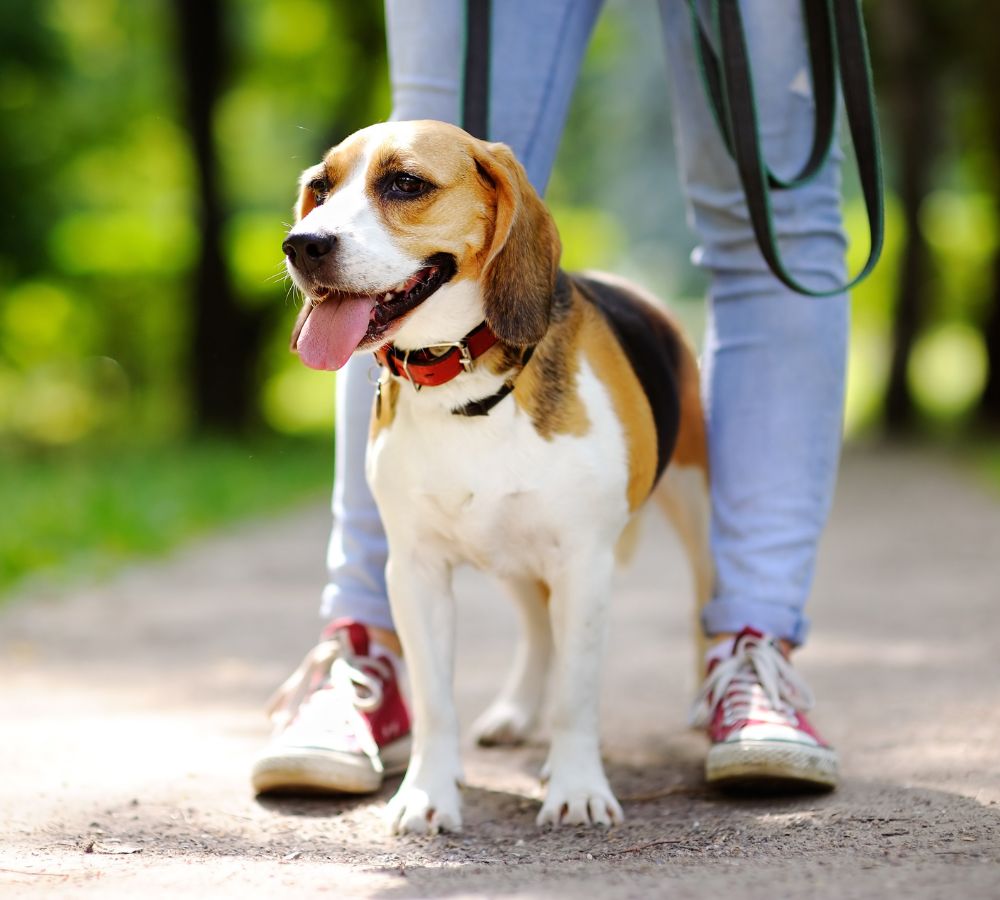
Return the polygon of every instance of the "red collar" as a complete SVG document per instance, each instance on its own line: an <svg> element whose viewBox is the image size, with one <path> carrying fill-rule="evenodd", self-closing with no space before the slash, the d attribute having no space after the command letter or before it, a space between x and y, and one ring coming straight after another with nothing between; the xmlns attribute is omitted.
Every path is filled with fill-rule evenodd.
<svg viewBox="0 0 1000 900"><path fill-rule="evenodd" d="M441 344L409 351L400 350L390 343L383 345L375 354L376 362L388 369L390 373L408 380L416 385L437 386L447 383L471 367L473 361L483 355L498 342L498 338L484 321L459 342ZM435 355L431 350L449 347L446 353Z"/></svg>

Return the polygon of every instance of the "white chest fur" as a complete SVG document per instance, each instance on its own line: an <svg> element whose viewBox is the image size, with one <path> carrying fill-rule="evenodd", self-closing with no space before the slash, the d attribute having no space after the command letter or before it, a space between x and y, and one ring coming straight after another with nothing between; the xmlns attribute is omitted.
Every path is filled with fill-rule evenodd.
<svg viewBox="0 0 1000 900"><path fill-rule="evenodd" d="M408 384L402 384L393 424L379 432L369 450L368 476L389 536L390 552L417 541L421 553L432 554L453 565L464 561L499 575L531 576L543 579L567 558L595 545L613 545L627 519L627 455L623 430L603 385L586 365L580 367L578 387L589 421L586 434L542 438L512 397L506 398L485 417L464 417L450 412L460 402L445 388L428 388L416 394ZM485 386L476 393L483 396L495 388Z"/></svg>

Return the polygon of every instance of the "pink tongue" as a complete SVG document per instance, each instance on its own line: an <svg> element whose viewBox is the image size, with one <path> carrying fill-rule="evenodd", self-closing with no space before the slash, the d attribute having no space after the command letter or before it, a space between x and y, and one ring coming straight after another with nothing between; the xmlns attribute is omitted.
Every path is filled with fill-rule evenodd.
<svg viewBox="0 0 1000 900"><path fill-rule="evenodd" d="M323 302L310 313L299 334L295 349L304 363L311 368L325 370L337 370L345 364L362 340L367 330L374 305L374 297L353 297L341 300L328 300Z"/></svg>

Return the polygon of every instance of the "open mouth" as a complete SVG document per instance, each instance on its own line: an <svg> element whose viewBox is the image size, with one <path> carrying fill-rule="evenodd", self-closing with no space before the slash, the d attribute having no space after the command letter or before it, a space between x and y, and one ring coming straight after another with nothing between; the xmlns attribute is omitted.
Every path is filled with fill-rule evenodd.
<svg viewBox="0 0 1000 900"><path fill-rule="evenodd" d="M362 295L340 291L328 286L316 286L311 289L312 307L300 321L292 343L305 363L314 368L339 369L355 351L369 344L381 344L392 327L431 296L454 276L457 264L451 255L442 253L428 258L425 265L399 285L376 295Z"/></svg>
<svg viewBox="0 0 1000 900"><path fill-rule="evenodd" d="M454 275L455 265L453 258L446 254L438 254L430 259L427 266L423 267L397 288L376 299L366 333L362 343L367 343L378 340L390 328L392 324L410 312L426 300Z"/></svg>

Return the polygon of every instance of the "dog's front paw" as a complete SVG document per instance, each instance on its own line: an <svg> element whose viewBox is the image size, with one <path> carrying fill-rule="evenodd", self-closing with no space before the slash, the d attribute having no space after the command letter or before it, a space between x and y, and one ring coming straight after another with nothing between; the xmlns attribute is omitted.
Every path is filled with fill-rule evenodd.
<svg viewBox="0 0 1000 900"><path fill-rule="evenodd" d="M472 732L478 744L485 746L514 746L522 743L526 740L534 726L536 717L534 710L510 701L497 701L490 705L477 719L473 725Z"/></svg>
<svg viewBox="0 0 1000 900"><path fill-rule="evenodd" d="M461 830L461 801L457 779L448 775L433 777L423 777L419 774L411 780L408 775L388 805L385 814L385 821L389 832L396 835L411 834L436 834L443 831L455 832Z"/></svg>
<svg viewBox="0 0 1000 900"><path fill-rule="evenodd" d="M582 777L580 773L566 774L557 771L551 778L545 800L536 820L538 827L550 826L557 827L562 824L610 826L620 824L624 821L623 811L608 784L603 772L594 773L587 777Z"/></svg>

